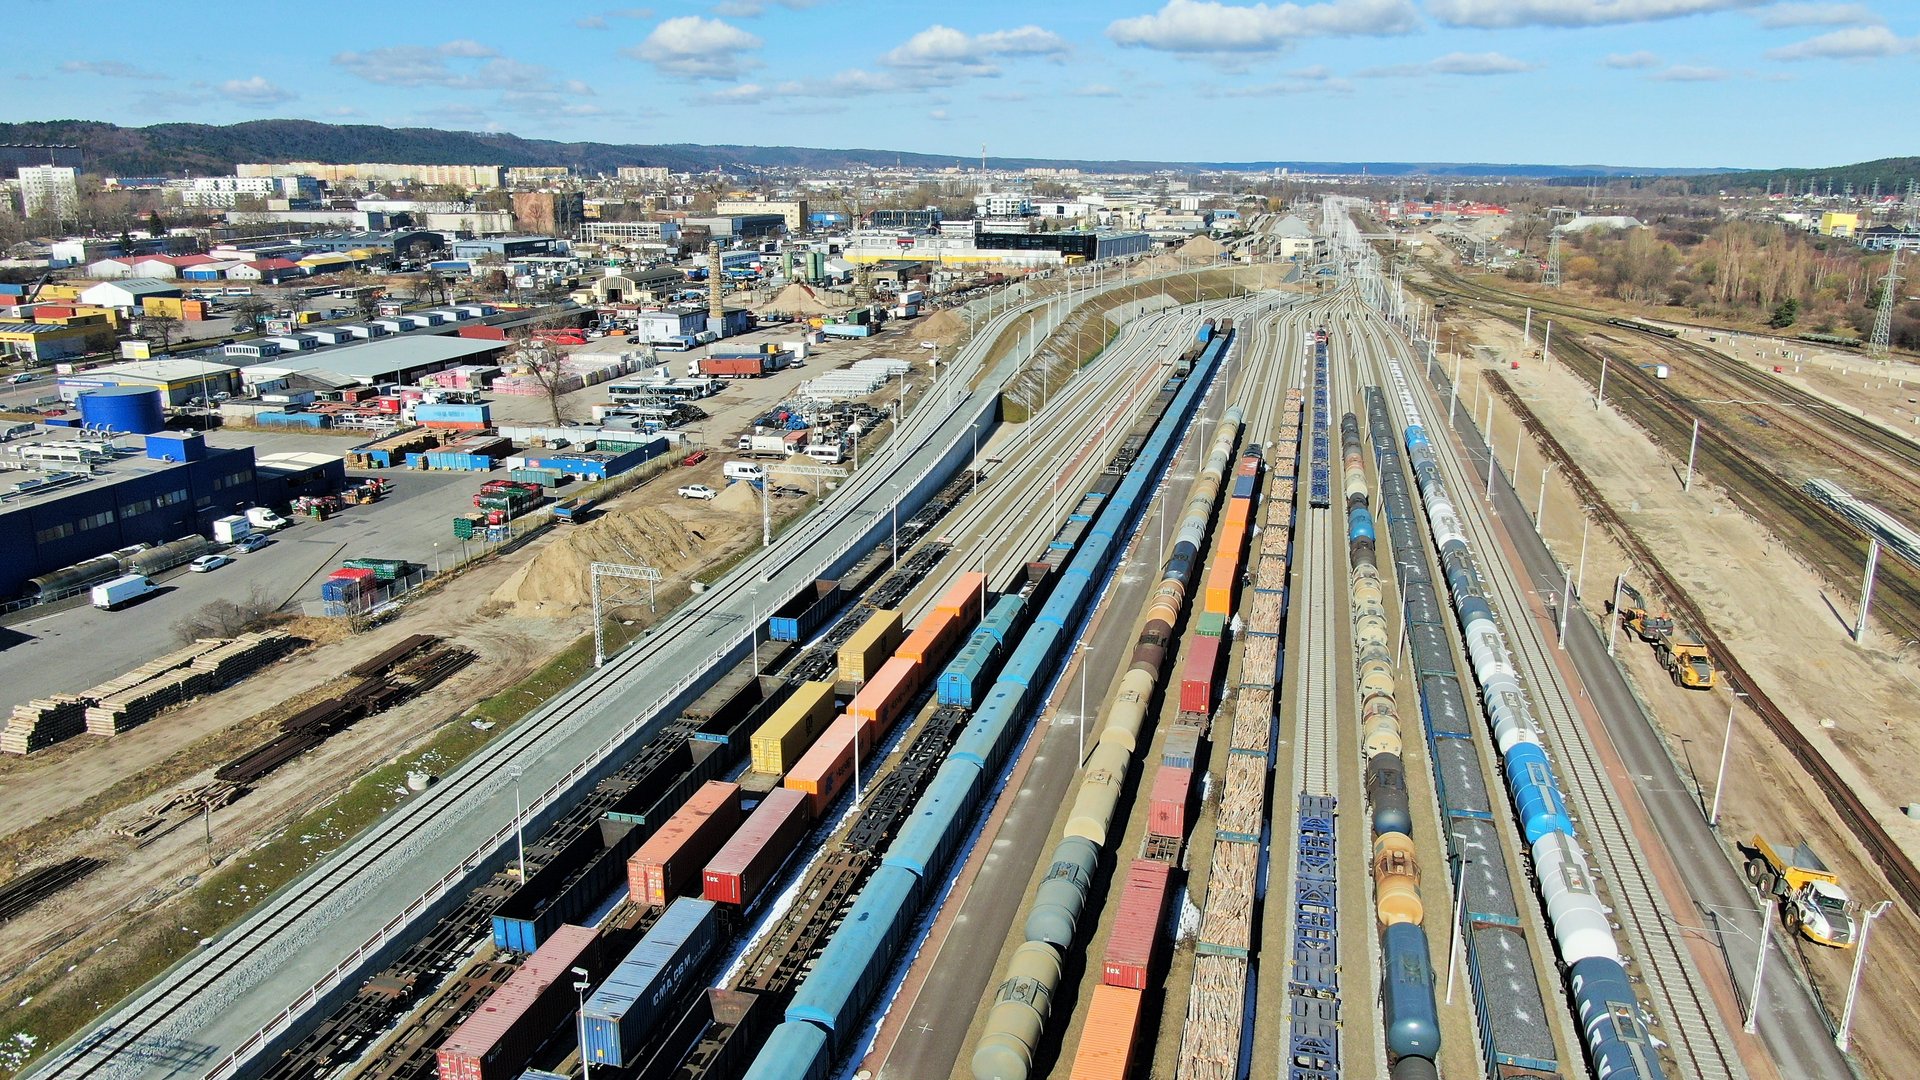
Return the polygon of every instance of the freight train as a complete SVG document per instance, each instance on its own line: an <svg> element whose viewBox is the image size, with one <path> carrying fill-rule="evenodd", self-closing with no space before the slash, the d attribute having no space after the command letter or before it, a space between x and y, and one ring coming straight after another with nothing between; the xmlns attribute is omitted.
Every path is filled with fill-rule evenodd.
<svg viewBox="0 0 1920 1080"><path fill-rule="evenodd" d="M1226 410L1187 502L1184 516L1127 668L1103 713L1105 724L1085 762L1063 838L1056 844L1048 871L1038 887L1024 929L1025 942L1016 950L972 1057L973 1074L980 1080L1020 1080L1030 1074L1034 1052L1051 1015L1051 998L1060 981L1066 951L1074 947L1081 917L1113 828L1115 811L1129 784L1133 759L1149 719L1148 711L1167 667L1175 629L1185 614L1189 592L1198 578L1205 537L1231 462L1243 415L1237 407Z"/></svg>
<svg viewBox="0 0 1920 1080"><path fill-rule="evenodd" d="M1678 332L1672 329L1628 319L1616 318L1610 318L1606 321L1611 325L1639 332L1671 339L1679 336Z"/></svg>
<svg viewBox="0 0 1920 1080"><path fill-rule="evenodd" d="M1405 781L1397 683L1376 553L1376 537L1365 480L1363 448L1356 415L1347 412L1341 420L1350 567L1350 603L1366 787L1373 833L1372 862L1375 904L1383 962L1380 998L1392 1080L1435 1080L1440 1036L1430 944L1425 928L1419 866L1412 837L1412 814Z"/></svg>
<svg viewBox="0 0 1920 1080"><path fill-rule="evenodd" d="M1072 555L1042 572L1053 584L1008 652L1002 671L986 692L910 818L841 921L746 1077L824 1077L836 1056L850 1046L868 1006L912 936L921 910L939 892L945 871L970 833L974 810L1001 773L1027 729L1027 721L1148 500L1213 371L1233 339L1231 321L1222 319L1188 375L1170 378L1122 444L1135 446L1119 479L1097 502L1097 508L1078 533ZM1044 968L1045 945L1023 951L1023 961Z"/></svg>
<svg viewBox="0 0 1920 1080"><path fill-rule="evenodd" d="M1423 714L1443 832L1457 852L1472 852L1472 860L1453 863L1461 893L1466 967L1474 1002L1499 1002L1497 1009L1476 1009L1487 1074L1505 1077L1558 1076L1557 1053L1531 956L1532 952L1511 887L1507 861L1497 832L1441 603L1435 591L1397 443L1380 389L1367 389L1369 428L1379 479L1379 496L1373 519L1392 555L1384 567L1397 575L1416 700ZM1376 827L1410 831L1411 815L1400 813L1407 797L1402 760L1379 754L1368 761L1367 783Z"/></svg>
<svg viewBox="0 0 1920 1080"><path fill-rule="evenodd" d="M1543 744L1489 601L1479 585L1479 569L1443 481L1437 457L1399 363L1388 362L1407 422L1402 439L1425 510L1431 541L1440 558L1456 618L1481 692L1483 713L1499 748L1511 803L1531 853L1534 877L1567 978L1575 1015L1595 1074L1613 1080L1657 1080L1663 1076L1645 1013L1626 971L1610 919L1569 819L1552 762Z"/></svg>
<svg viewBox="0 0 1920 1080"><path fill-rule="evenodd" d="M1326 509L1331 507L1330 432L1330 405L1328 331L1324 326L1316 330L1313 351L1309 478L1309 507Z"/></svg>

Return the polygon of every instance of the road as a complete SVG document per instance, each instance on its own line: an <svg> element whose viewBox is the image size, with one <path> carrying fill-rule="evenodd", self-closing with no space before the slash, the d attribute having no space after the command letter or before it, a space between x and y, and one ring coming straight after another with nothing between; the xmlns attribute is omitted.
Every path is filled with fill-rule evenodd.
<svg viewBox="0 0 1920 1080"><path fill-rule="evenodd" d="M618 751L653 733L723 670L724 661L744 654L762 598L789 594L837 572L883 533L894 499L907 511L943 482L945 470L964 462L961 444L975 426L992 423L994 393L1016 370L1015 357L1003 362L971 394L966 390L983 363L986 344L1028 308L1024 305L996 313L990 328L943 370L942 380L909 416L886 450L767 550L750 558L618 657L471 758L463 766L341 849L203 949L145 987L33 1070L43 1077L121 1077L229 1073L233 1066L288 1039L304 1013L396 947L411 925L484 873L510 840L515 790L506 766L520 766L532 832L557 816L559 799L614 769ZM1056 321L1064 304L1038 304Z"/></svg>

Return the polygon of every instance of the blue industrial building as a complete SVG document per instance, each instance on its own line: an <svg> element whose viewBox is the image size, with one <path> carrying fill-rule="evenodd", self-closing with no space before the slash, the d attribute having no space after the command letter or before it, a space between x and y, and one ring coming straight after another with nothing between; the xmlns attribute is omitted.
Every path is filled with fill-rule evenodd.
<svg viewBox="0 0 1920 1080"><path fill-rule="evenodd" d="M0 489L0 550L8 554L0 562L0 599L19 596L29 579L139 543L158 544L210 530L212 520L258 502L254 449L209 447L198 433L158 432L145 437L145 452L105 462L96 455L65 470L56 460L42 457L44 475L14 472ZM52 450L43 440L34 443Z"/></svg>

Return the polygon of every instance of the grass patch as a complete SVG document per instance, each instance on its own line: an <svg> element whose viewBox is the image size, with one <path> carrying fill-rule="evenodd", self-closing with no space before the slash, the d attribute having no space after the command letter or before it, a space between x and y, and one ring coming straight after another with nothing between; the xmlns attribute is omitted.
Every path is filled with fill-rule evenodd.
<svg viewBox="0 0 1920 1080"><path fill-rule="evenodd" d="M11 1077L155 977L185 958L263 901L377 821L406 798L406 773L417 770L443 775L592 669L593 643L590 634L574 642L518 684L483 701L437 730L419 747L361 777L329 805L309 813L266 842L233 858L154 910L138 913L109 941L79 943L50 958L45 970L21 982L0 1031L0 1078ZM641 632L641 626L615 623L605 630L610 649L626 644ZM467 721L477 717L493 722L485 731Z"/></svg>

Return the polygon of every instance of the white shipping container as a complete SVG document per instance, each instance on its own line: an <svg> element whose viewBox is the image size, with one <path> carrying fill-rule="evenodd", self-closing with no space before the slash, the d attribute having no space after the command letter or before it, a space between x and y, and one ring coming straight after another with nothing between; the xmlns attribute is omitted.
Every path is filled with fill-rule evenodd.
<svg viewBox="0 0 1920 1080"><path fill-rule="evenodd" d="M231 515L214 520L212 524L213 538L218 542L226 544L236 543L253 532L252 524L245 516Z"/></svg>

